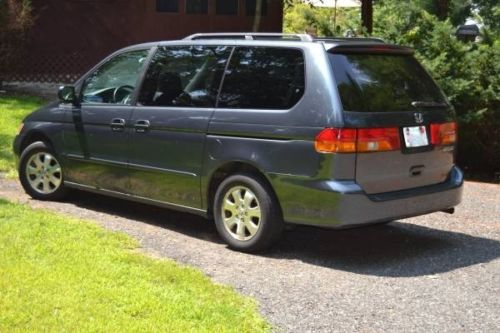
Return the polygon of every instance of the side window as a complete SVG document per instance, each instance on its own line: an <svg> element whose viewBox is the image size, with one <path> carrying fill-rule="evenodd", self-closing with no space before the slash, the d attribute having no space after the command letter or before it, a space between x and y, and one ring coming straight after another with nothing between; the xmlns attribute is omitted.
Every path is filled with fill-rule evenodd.
<svg viewBox="0 0 500 333"><path fill-rule="evenodd" d="M257 0L246 0L245 4L246 10L246 16L255 16L256 12L257 2ZM268 1L269 0L261 0L261 13L262 17L267 15Z"/></svg>
<svg viewBox="0 0 500 333"><path fill-rule="evenodd" d="M216 0L216 15L238 15L238 0Z"/></svg>
<svg viewBox="0 0 500 333"><path fill-rule="evenodd" d="M288 109L297 103L304 93L304 60L302 51L297 49L257 47L242 47L236 49L231 59L228 70L225 76L218 107L225 108L284 109Z"/></svg>
<svg viewBox="0 0 500 333"><path fill-rule="evenodd" d="M139 104L146 106L206 107L214 107L221 78L232 47L224 46L183 46L181 47L161 47L154 56L146 74L139 96Z"/></svg>
<svg viewBox="0 0 500 333"><path fill-rule="evenodd" d="M156 11L159 12L173 13L177 13L179 8L178 0L156 0Z"/></svg>
<svg viewBox="0 0 500 333"><path fill-rule="evenodd" d="M132 94L135 88L136 82L147 57L149 50L140 50L120 54L109 60L87 77L82 87L81 95L83 103L99 103L122 104L130 105Z"/></svg>
<svg viewBox="0 0 500 333"><path fill-rule="evenodd" d="M186 13L189 14L207 14L208 12L208 0L186 0Z"/></svg>

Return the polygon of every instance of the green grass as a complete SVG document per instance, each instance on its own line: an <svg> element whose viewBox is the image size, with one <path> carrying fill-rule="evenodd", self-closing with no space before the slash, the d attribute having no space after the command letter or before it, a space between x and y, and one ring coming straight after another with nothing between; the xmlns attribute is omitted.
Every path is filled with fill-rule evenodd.
<svg viewBox="0 0 500 333"><path fill-rule="evenodd" d="M35 97L23 96L10 96L0 95L0 172L6 173L11 177L15 175L15 166L14 155L12 151L12 144L14 137L21 122L25 116L43 104L44 100Z"/></svg>
<svg viewBox="0 0 500 333"><path fill-rule="evenodd" d="M270 327L259 315L254 301L239 295L230 288L214 284L198 270L178 265L171 261L150 258L138 252L138 243L124 234L107 231L94 223L61 216L53 213L31 209L26 206L0 200L0 332L62 331L69 332L91 331L112 332L134 331L139 332L161 331L166 332L266 332Z"/></svg>

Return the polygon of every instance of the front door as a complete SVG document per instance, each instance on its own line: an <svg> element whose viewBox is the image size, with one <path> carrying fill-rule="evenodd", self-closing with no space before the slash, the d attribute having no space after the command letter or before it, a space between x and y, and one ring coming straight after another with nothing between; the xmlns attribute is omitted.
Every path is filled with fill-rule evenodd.
<svg viewBox="0 0 500 333"><path fill-rule="evenodd" d="M80 107L75 107L69 113L64 133L67 170L65 177L67 181L89 186L96 188L122 192L126 192L128 184L127 161L129 150L130 121L133 108L132 104L135 94L138 79L146 61L148 50L136 50L119 54L106 61L87 77L83 83L80 95Z"/></svg>
<svg viewBox="0 0 500 333"><path fill-rule="evenodd" d="M132 127L130 145L130 191L135 195L169 203L174 205L201 208L200 181L201 166L208 123L213 113L219 85L231 48L223 46L188 46L170 47L159 47L151 62L143 83L136 108L133 113L131 120Z"/></svg>

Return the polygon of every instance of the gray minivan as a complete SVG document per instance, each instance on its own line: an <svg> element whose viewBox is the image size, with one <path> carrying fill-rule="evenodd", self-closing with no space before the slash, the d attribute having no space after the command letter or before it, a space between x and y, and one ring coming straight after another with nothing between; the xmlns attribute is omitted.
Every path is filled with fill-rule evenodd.
<svg viewBox="0 0 500 333"><path fill-rule="evenodd" d="M14 143L14 150L19 159L19 177L26 192L36 199L57 200L65 197L69 188L90 191L198 214L214 219L219 234L230 247L247 252L263 250L277 241L286 223L311 225L332 228L354 227L440 211L452 212L461 199L463 174L455 165L456 125L453 109L435 83L413 56L411 49L388 44L378 39L313 38L308 35L237 33L192 35L182 40L135 45L115 52L92 69L72 86L60 87L59 100L41 108L26 118Z"/></svg>

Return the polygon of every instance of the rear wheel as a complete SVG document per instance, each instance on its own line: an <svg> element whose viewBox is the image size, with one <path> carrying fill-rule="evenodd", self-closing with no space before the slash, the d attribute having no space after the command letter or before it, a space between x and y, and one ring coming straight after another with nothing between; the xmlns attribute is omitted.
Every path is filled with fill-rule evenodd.
<svg viewBox="0 0 500 333"><path fill-rule="evenodd" d="M264 250L274 244L279 238L283 229L283 223L279 206L270 187L258 177L248 174L235 174L225 179L219 186L215 196L214 205L214 218L218 232L230 247L234 249L246 252L254 252Z"/></svg>
<svg viewBox="0 0 500 333"><path fill-rule="evenodd" d="M21 155L18 172L21 184L26 192L33 198L41 200L60 200L67 194L67 190L63 183L63 171L61 165L51 147L44 142L38 141L25 148Z"/></svg>

